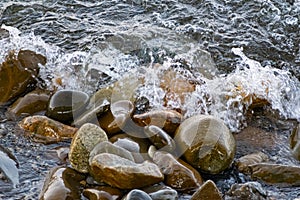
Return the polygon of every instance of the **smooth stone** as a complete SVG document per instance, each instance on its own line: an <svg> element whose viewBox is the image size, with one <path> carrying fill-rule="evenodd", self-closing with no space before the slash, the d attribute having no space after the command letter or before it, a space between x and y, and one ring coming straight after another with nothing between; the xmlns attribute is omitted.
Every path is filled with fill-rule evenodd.
<svg viewBox="0 0 300 200"><path fill-rule="evenodd" d="M131 190L126 196L121 199L123 200L152 200L152 199L148 194L141 190L135 189L133 190Z"/></svg>
<svg viewBox="0 0 300 200"><path fill-rule="evenodd" d="M268 161L269 158L268 155L267 155L262 152L257 152L259 153L255 153L243 156L244 157L241 157L235 161L235 164L240 172L242 172L248 174L250 173L250 169L249 167L250 165L259 163Z"/></svg>
<svg viewBox="0 0 300 200"><path fill-rule="evenodd" d="M222 194L217 187L213 181L209 180L207 180L192 196L190 200L222 200Z"/></svg>
<svg viewBox="0 0 300 200"><path fill-rule="evenodd" d="M130 189L139 188L151 185L157 183L161 182L164 178L157 165L148 161L138 164L134 162L116 155L107 153L103 153L95 156L91 163L91 172L96 180L101 180L109 185L122 189Z"/></svg>
<svg viewBox="0 0 300 200"><path fill-rule="evenodd" d="M91 163L94 157L95 156L102 153L109 153L114 154L126 159L133 161L135 161L133 156L130 151L127 150L123 148L113 144L111 142L107 141L103 141L103 142L98 143L93 149L90 154L89 159L89 163L91 166Z"/></svg>
<svg viewBox="0 0 300 200"><path fill-rule="evenodd" d="M87 105L89 100L89 96L85 93L80 91L68 90L60 90L55 93L51 96L47 110L46 115L51 118L64 123L71 124L71 122L84 112L84 110Z"/></svg>
<svg viewBox="0 0 300 200"><path fill-rule="evenodd" d="M89 103L87 107L87 111L75 119L74 120L73 125L78 126L80 126L84 124L85 123L93 123L98 124L98 118L105 113L109 111L110 102L110 98L112 91L113 90L109 88L105 88L96 92L90 99Z"/></svg>
<svg viewBox="0 0 300 200"><path fill-rule="evenodd" d="M39 73L39 64L46 65L46 58L41 55L29 50L19 50L17 57L14 51L9 52L8 56L6 56L5 60L0 66L0 90L1 94L0 101L0 105L10 103L22 94L26 93L35 88L36 84L36 78Z"/></svg>
<svg viewBox="0 0 300 200"><path fill-rule="evenodd" d="M294 129L291 134L290 137L290 146L293 157L297 159L298 160L300 160L300 124L298 124Z"/></svg>
<svg viewBox="0 0 300 200"><path fill-rule="evenodd" d="M164 182L167 185L177 190L178 191L191 191L197 189L203 182L201 175L191 166L183 161L177 160L174 157L174 156L169 153L158 151L154 153L153 162L158 165L165 177Z"/></svg>
<svg viewBox="0 0 300 200"><path fill-rule="evenodd" d="M71 164L74 169L78 171L83 173L87 173L88 172L89 162L89 156L94 147L99 143L103 141L108 141L107 135L106 135L105 131L98 126L90 123L86 123L78 129L72 140L70 147L69 158Z"/></svg>
<svg viewBox="0 0 300 200"><path fill-rule="evenodd" d="M20 127L26 131L24 132L28 132L31 137L32 137L34 141L44 143L46 144L59 142L64 140L73 138L73 137L78 129L64 124L49 118L45 116L41 116L38 115L34 116L30 116L23 119L19 124Z"/></svg>
<svg viewBox="0 0 300 200"><path fill-rule="evenodd" d="M19 174L18 170L19 166L19 163L17 159L12 153L12 152L0 145L0 171L3 172L7 179L8 179L11 181L14 188L19 184Z"/></svg>
<svg viewBox="0 0 300 200"><path fill-rule="evenodd" d="M145 154L140 152L140 147L138 143L128 138L123 138L125 139L118 139L115 143L114 141L114 145L118 146L127 150L132 154L136 163L141 163L145 160L147 160L147 157L143 156Z"/></svg>
<svg viewBox="0 0 300 200"><path fill-rule="evenodd" d="M260 183L256 182L247 182L245 183L239 184L235 184L231 186L230 190L226 193L225 199L228 200L235 200L239 199L248 200L254 200L252 199L262 200L267 199L267 193L262 187Z"/></svg>
<svg viewBox="0 0 300 200"><path fill-rule="evenodd" d="M154 185L146 188L143 188L143 192L144 191L149 194L149 195L152 199L153 200L177 200L178 198L178 192L170 187L163 185Z"/></svg>
<svg viewBox="0 0 300 200"><path fill-rule="evenodd" d="M270 184L286 187L289 186L300 186L300 167L298 166L291 166L278 164L262 163L257 163L259 164L254 164L249 166L251 171L251 175L252 179L258 179Z"/></svg>
<svg viewBox="0 0 300 200"><path fill-rule="evenodd" d="M122 198L123 194L124 193L120 190L116 188L113 188L109 186L97 186L99 187L92 188L88 188L83 190L83 196L84 196L90 200L119 200Z"/></svg>
<svg viewBox="0 0 300 200"><path fill-rule="evenodd" d="M70 168L64 168L56 167L49 172L46 178L41 192L39 196L39 200L56 200L77 199L81 199L81 186L80 182L84 180L85 176L81 174Z"/></svg>
<svg viewBox="0 0 300 200"><path fill-rule="evenodd" d="M48 102L50 97L48 93L44 91L39 90L35 90L31 92L26 94L25 96L20 98L16 101L8 108L6 113L6 117L11 120L17 120L20 116L29 115L34 115L34 114L39 112L46 111Z"/></svg>
<svg viewBox="0 0 300 200"><path fill-rule="evenodd" d="M223 171L228 168L231 164L234 158L236 149L236 145L235 140L228 128L223 121L212 116L206 115L196 115L185 120L181 124L176 131L175 137L176 145L178 145L178 154L183 156L189 164L198 169L204 172L212 174L217 174Z"/></svg>
<svg viewBox="0 0 300 200"><path fill-rule="evenodd" d="M153 110L155 111L145 112L147 113L133 115L133 119L137 124L141 126L145 126L154 125L161 128L165 131L172 136L173 136L176 130L182 121L183 117L180 113L172 110Z"/></svg>
<svg viewBox="0 0 300 200"><path fill-rule="evenodd" d="M175 141L163 130L160 128L154 125L149 125L151 126L145 126L144 131L145 129L145 134L147 135L149 140L153 143L156 148L162 151L170 152L171 153L175 151L176 147Z"/></svg>

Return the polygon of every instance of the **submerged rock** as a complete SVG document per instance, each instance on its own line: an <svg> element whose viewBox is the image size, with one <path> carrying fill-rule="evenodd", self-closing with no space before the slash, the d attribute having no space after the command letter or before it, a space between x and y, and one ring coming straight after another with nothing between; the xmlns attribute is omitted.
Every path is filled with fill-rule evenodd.
<svg viewBox="0 0 300 200"><path fill-rule="evenodd" d="M92 160L90 168L91 168L91 172L96 180L101 180L106 183L114 187L122 189L130 189L139 188L151 185L157 183L161 182L164 178L157 165L148 161L138 164L134 162L116 155L108 153L103 153L95 156Z"/></svg>
<svg viewBox="0 0 300 200"><path fill-rule="evenodd" d="M106 133L98 126L90 123L86 123L78 129L72 140L70 148L69 157L70 162L73 168L78 171L83 173L87 173L88 172L89 162L89 156L91 152L97 144L103 141L107 141L108 139Z"/></svg>
<svg viewBox="0 0 300 200"><path fill-rule="evenodd" d="M183 161L179 160L177 160L169 153L158 151L156 153L155 151L153 158L153 162L157 164L161 170L165 177L164 183L169 186L179 191L189 191L197 189L202 183L202 178L198 171L194 169L188 164Z"/></svg>
<svg viewBox="0 0 300 200"><path fill-rule="evenodd" d="M247 200L251 200L255 199L258 200L262 200L267 199L267 193L262 187L260 183L256 182L246 182L248 183L236 184L232 185L229 191L226 193L225 200L236 200L240 199Z"/></svg>
<svg viewBox="0 0 300 200"><path fill-rule="evenodd" d="M35 90L27 94L23 97L20 98L11 105L8 109L6 113L6 116L8 119L15 120L22 115L32 115L38 112L45 111L46 111L48 102L50 97L48 93L44 91L39 90Z"/></svg>
<svg viewBox="0 0 300 200"><path fill-rule="evenodd" d="M159 184L155 184L157 185L150 186L146 188L143 188L143 192L144 191L149 194L149 195L152 199L153 200L176 200L178 199L178 195L177 191L173 189L170 187L163 185Z"/></svg>
<svg viewBox="0 0 300 200"><path fill-rule="evenodd" d="M81 187L80 182L84 180L85 176L81 174L70 168L64 168L56 167L49 172L46 178L44 183L43 188L39 196L39 200L56 200L77 199L81 199Z"/></svg>
<svg viewBox="0 0 300 200"><path fill-rule="evenodd" d="M18 170L19 164L15 156L7 149L0 145L0 170L6 177L8 179L12 182L14 188L17 184L19 184L19 174Z"/></svg>
<svg viewBox="0 0 300 200"><path fill-rule="evenodd" d="M45 116L41 116L38 115L34 116L30 116L23 119L19 124L20 127L30 134L34 141L44 143L46 144L58 142L63 140L72 138L77 130L77 128L71 127L51 119Z"/></svg>
<svg viewBox="0 0 300 200"><path fill-rule="evenodd" d="M291 135L290 138L290 145L291 151L293 155L296 159L300 160L300 124L298 124L298 126L293 130Z"/></svg>
<svg viewBox="0 0 300 200"><path fill-rule="evenodd" d="M213 181L209 180L208 180L192 195L191 200L222 200L222 194L217 187Z"/></svg>
<svg viewBox="0 0 300 200"><path fill-rule="evenodd" d="M252 178L261 180L269 184L272 184L280 186L300 186L300 167L298 166L292 166L277 164L263 163L260 163L256 164L250 165L251 175Z"/></svg>
<svg viewBox="0 0 300 200"><path fill-rule="evenodd" d="M60 90L55 93L50 99L46 114L49 117L58 121L69 124L77 117L82 114L88 102L89 98L89 96L85 93L80 91L68 90Z"/></svg>
<svg viewBox="0 0 300 200"><path fill-rule="evenodd" d="M46 65L46 58L41 55L29 50L20 50L17 56L15 56L15 52L11 51L4 62L0 66L0 91L1 95L0 100L0 105L8 103L23 94L31 90L35 87L36 82L36 78L39 73L39 64Z"/></svg>
<svg viewBox="0 0 300 200"><path fill-rule="evenodd" d="M175 111L171 110L154 110L156 111L152 111L141 114L137 114L133 116L133 120L139 125L141 126L145 126L154 125L161 128L171 135L174 135L175 131L182 121L182 117L183 118L181 114Z"/></svg>
<svg viewBox="0 0 300 200"><path fill-rule="evenodd" d="M223 121L212 116L204 115L196 115L185 120L178 128L174 139L179 148L178 154L183 156L189 164L203 171L208 173L215 174L221 172L230 166L233 160L235 153L236 145L235 140L233 136Z"/></svg>

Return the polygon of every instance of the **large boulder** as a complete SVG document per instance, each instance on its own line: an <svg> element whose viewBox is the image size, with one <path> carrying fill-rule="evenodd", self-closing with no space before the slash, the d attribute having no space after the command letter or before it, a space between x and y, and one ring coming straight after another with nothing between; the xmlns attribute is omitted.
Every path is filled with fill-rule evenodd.
<svg viewBox="0 0 300 200"><path fill-rule="evenodd" d="M199 169L207 173L216 174L221 172L230 166L233 160L235 154L236 146L235 140L233 136L223 121L212 116L206 115L197 115L187 119L180 125L176 131L175 138L174 138L178 146L178 151L179 155L183 155L187 162L194 167Z"/></svg>

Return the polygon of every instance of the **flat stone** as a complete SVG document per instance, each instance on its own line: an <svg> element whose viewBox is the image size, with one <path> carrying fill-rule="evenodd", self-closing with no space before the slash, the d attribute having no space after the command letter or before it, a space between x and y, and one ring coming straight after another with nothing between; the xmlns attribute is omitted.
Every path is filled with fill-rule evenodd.
<svg viewBox="0 0 300 200"><path fill-rule="evenodd" d="M122 189L130 189L139 188L151 185L157 183L161 182L164 178L157 165L148 161L138 164L134 162L116 155L107 153L103 153L95 156L91 163L91 172L96 180L101 180L106 183L114 187Z"/></svg>
<svg viewBox="0 0 300 200"><path fill-rule="evenodd" d="M7 118L12 120L16 120L20 117L26 115L32 115L39 112L44 111L46 111L48 102L50 97L50 96L47 91L35 90L31 92L20 98L11 105L8 109L6 113Z"/></svg>
<svg viewBox="0 0 300 200"><path fill-rule="evenodd" d="M85 173L89 172L88 171L89 163L89 156L91 152L97 144L103 141L108 141L107 135L106 134L104 130L103 130L98 126L90 123L86 123L78 129L72 140L70 148L69 157L70 162L73 168L80 172Z"/></svg>
<svg viewBox="0 0 300 200"><path fill-rule="evenodd" d="M64 124L44 116L34 115L36 116L30 116L23 119L19 124L20 127L25 130L26 133L29 133L30 136L34 141L44 143L46 144L59 142L64 140L73 138L73 137L78 129Z"/></svg>
<svg viewBox="0 0 300 200"><path fill-rule="evenodd" d="M298 166L291 166L278 164L262 163L257 163L259 164L254 164L249 166L251 171L251 177L254 179L258 179L263 181L269 184L272 184L285 187L288 186L300 186L300 167Z"/></svg>
<svg viewBox="0 0 300 200"><path fill-rule="evenodd" d="M235 200L239 199L248 200L254 200L252 199L262 200L267 199L267 193L262 187L260 183L256 182L245 182L247 183L236 184L232 185L230 189L226 194L225 200Z"/></svg>
<svg viewBox="0 0 300 200"><path fill-rule="evenodd" d="M208 173L212 174L216 174L221 172L230 166L232 162L235 155L236 144L233 136L223 121L212 116L206 115L196 115L185 120L181 124L176 131L175 137L174 139L179 148L178 149L177 156L183 155L186 161L194 167Z"/></svg>
<svg viewBox="0 0 300 200"><path fill-rule="evenodd" d="M157 164L161 170L165 177L164 183L169 186L177 190L178 191L191 191L196 189L199 188L203 181L201 176L197 170L193 169L193 167L181 160L181 161L175 159L174 156L169 153L158 151L154 153L153 162Z"/></svg>
<svg viewBox="0 0 300 200"><path fill-rule="evenodd" d="M155 110L153 111L148 112L141 114L137 114L133 116L133 120L139 125L141 126L145 126L154 125L161 128L165 131L172 136L173 136L177 128L180 124L181 123L183 118L181 114L175 111L171 110Z"/></svg>
<svg viewBox="0 0 300 200"><path fill-rule="evenodd" d="M4 62L0 66L0 91L1 95L0 100L0 105L9 103L14 100L21 95L34 89L36 82L36 78L39 73L39 64L46 65L46 58L41 55L29 50L20 50L17 56L16 56L14 51L9 52L8 56L6 57Z"/></svg>
<svg viewBox="0 0 300 200"><path fill-rule="evenodd" d="M208 180L192 195L191 200L222 200L222 195L221 193L213 181L209 180Z"/></svg>
<svg viewBox="0 0 300 200"><path fill-rule="evenodd" d="M268 155L265 154L261 152L257 152L259 153L255 153L247 155L246 155L236 160L235 164L240 172L242 172L248 174L250 173L250 169L249 167L250 165L259 163L268 161Z"/></svg>
<svg viewBox="0 0 300 200"><path fill-rule="evenodd" d="M90 200L117 200L122 198L123 194L124 193L120 190L116 188L113 188L109 186L99 186L97 187L84 189L83 191L83 195Z"/></svg>

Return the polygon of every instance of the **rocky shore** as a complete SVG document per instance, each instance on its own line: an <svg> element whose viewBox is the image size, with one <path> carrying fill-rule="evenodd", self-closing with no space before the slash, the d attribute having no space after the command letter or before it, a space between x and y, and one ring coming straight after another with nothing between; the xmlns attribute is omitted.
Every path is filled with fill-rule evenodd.
<svg viewBox="0 0 300 200"><path fill-rule="evenodd" d="M198 84L182 76L176 76L176 70L168 69L162 78L160 88L165 91L165 109L157 109L137 98L134 92L137 87L146 83L143 79L122 79L107 88L98 89L91 97L83 92L66 89L62 90L43 88L38 76L40 65L45 65L47 58L28 50L21 50L9 54L0 67L0 89L2 93L0 102L6 112L6 118L17 122L19 132L24 134L28 140L46 145L66 142L69 146L59 154L66 160L63 166L58 165L49 172L40 191L39 200L60 199L121 199L125 200L136 199L190 199L194 200L205 199L273 199L272 194L268 192L268 186L285 187L300 186L300 165L287 165L276 156L277 148L288 148L290 152L288 160L293 160L296 164L300 153L300 130L298 122L291 120L284 120L268 106L269 102L250 94L245 95L242 88L233 88L237 94L244 98L242 102L252 103L247 112L248 127L237 133L232 133L223 120L204 113L185 118L185 110L172 106L171 101L185 101L184 96L195 89ZM0 146L0 169L5 177L15 188L19 183L18 170L19 166L18 159L4 146ZM219 182L230 173L237 177L229 187L222 187ZM260 122L273 125L268 131Z"/></svg>

